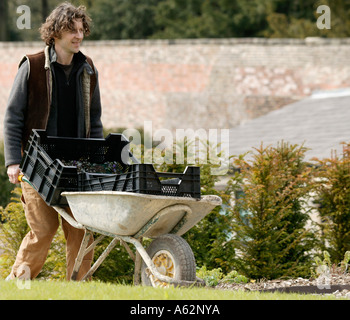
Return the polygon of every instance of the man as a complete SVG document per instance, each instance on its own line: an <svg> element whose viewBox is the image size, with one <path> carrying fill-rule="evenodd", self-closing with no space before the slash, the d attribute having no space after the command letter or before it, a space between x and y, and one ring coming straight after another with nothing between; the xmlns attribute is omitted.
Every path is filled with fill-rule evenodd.
<svg viewBox="0 0 350 320"><path fill-rule="evenodd" d="M5 116L4 127L5 163L10 182L14 184L18 182L19 168L22 154L32 129L46 129L48 135L66 137L84 137L102 138L101 107L97 72L90 58L80 53L80 46L85 35L89 35L91 18L87 15L83 6L76 7L67 2L58 6L50 15L40 29L41 37L47 45L44 51L31 55L27 55L22 60L11 91ZM46 259L50 245L59 225L58 214L52 207L46 205L37 192L29 185L21 182L22 192L22 202L28 224L31 229L22 242L9 278L21 277L25 279L33 279L39 274ZM83 237L83 231L72 227L62 219L62 226L67 242L67 279L70 279L75 260ZM77 277L79 281L90 268L93 252L89 252L85 257Z"/></svg>

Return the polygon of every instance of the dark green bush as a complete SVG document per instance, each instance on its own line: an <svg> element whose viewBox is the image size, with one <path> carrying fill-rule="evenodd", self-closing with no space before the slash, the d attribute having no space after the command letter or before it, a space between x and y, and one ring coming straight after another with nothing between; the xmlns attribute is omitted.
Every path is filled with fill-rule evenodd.
<svg viewBox="0 0 350 320"><path fill-rule="evenodd" d="M28 233L30 229L27 223L22 205L20 200L21 194L21 188L15 188L12 192L13 195L8 205L4 208L0 207L0 212L5 221L0 226L0 252L2 252L0 256L0 278L5 278L10 272L23 238ZM50 248L46 262L38 277L42 279L65 279L66 275L65 248L65 241L62 228L60 227L54 238Z"/></svg>
<svg viewBox="0 0 350 320"><path fill-rule="evenodd" d="M232 210L234 217L233 223L234 235L234 245L237 250L237 256L234 263L236 270L250 278L257 279L263 278L272 279L284 276L304 276L308 273L312 259L310 250L315 248L315 240L312 230L305 228L309 218L306 202L309 193L312 187L312 170L304 160L305 148L283 142L274 147L261 147L248 154L251 158L246 160L247 155L234 158L234 165L237 170L229 185L231 191L238 195Z"/></svg>
<svg viewBox="0 0 350 320"><path fill-rule="evenodd" d="M5 166L4 153L4 146L2 141L0 144L0 206L4 207L9 203L11 196L11 190L15 189L14 188L14 185L9 182L9 179L7 174L7 170ZM0 222L1 220L1 215L0 217Z"/></svg>
<svg viewBox="0 0 350 320"><path fill-rule="evenodd" d="M343 258L346 252L350 250L350 161L350 143L343 143L343 153L339 156L334 153L329 159L317 160L319 164L317 188L317 201L320 205L318 209L321 220L320 226L322 231L321 238L323 246L322 249L326 250L330 253L332 261L339 263Z"/></svg>

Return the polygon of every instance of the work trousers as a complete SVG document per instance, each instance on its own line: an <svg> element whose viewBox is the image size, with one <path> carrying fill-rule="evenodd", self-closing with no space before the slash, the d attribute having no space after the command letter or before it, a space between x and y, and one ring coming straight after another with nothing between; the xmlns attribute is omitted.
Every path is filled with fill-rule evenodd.
<svg viewBox="0 0 350 320"><path fill-rule="evenodd" d="M55 209L47 205L37 192L28 184L21 182L22 192L22 196L21 200L24 208L27 222L31 230L28 233L24 238L21 244L14 264L12 268L11 277L19 277L25 279L35 279L40 272L45 262L53 238L59 226L59 215ZM74 228L62 218L62 227L66 240L66 259L67 269L66 274L67 280L70 280L74 265L84 234L84 230ZM87 272L90 269L93 257L93 249L84 257L76 280L80 280ZM70 208L68 212L71 214ZM93 241L91 238L90 243Z"/></svg>

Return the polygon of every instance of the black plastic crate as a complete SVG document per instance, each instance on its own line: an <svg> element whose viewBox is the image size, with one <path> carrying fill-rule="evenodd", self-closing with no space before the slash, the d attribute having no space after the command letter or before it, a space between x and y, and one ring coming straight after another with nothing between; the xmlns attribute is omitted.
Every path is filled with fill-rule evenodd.
<svg viewBox="0 0 350 320"><path fill-rule="evenodd" d="M131 158L136 161L133 156L126 147L129 142L122 134L111 134L105 139L89 139L49 137L44 130L33 130L24 152L20 166L22 172L48 205L67 205L67 199L61 196L62 191L124 191L148 194L197 198L201 198L200 185L200 168L188 166L183 173L168 173L156 172L152 164L134 164L130 165L127 163ZM94 163L117 162L121 174L101 174L78 171L77 166L65 165L68 161L79 160Z"/></svg>
<svg viewBox="0 0 350 320"><path fill-rule="evenodd" d="M200 168L193 166L187 166L183 173L169 173L157 172L158 178L166 178L165 180L161 180L161 194L170 196L191 197L199 199L201 198L200 177Z"/></svg>
<svg viewBox="0 0 350 320"><path fill-rule="evenodd" d="M122 174L109 175L101 174L95 174L85 173L80 177L81 189L83 191L124 191L138 193L158 195L200 198L201 196L200 185L200 168L188 166L183 173L170 173L156 172L152 164L134 164L129 166L128 171Z"/></svg>
<svg viewBox="0 0 350 320"><path fill-rule="evenodd" d="M21 170L26 177L48 205L67 205L67 200L61 196L61 192L66 191L79 191L80 185L81 173L78 173L77 167L64 165L64 161L77 160L81 160L93 163L102 163L110 161L116 161L120 167L120 171L124 172L127 171L129 166L127 162L132 155L126 147L129 142L122 134L110 134L104 139L63 138L59 137L51 137L47 135L45 130L33 130L24 152L20 166Z"/></svg>

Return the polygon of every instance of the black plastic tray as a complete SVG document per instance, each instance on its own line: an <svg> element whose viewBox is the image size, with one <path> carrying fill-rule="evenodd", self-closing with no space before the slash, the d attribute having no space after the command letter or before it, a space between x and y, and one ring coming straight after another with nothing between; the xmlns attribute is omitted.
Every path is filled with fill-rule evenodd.
<svg viewBox="0 0 350 320"><path fill-rule="evenodd" d="M122 174L109 175L99 174L93 174L85 173L81 178L80 182L82 191L123 191L148 194L171 196L201 198L200 185L200 168L188 166L183 173L170 173L156 172L152 164L134 164L129 166L128 171Z"/></svg>
<svg viewBox="0 0 350 320"><path fill-rule="evenodd" d="M103 163L109 161L114 161L118 162L121 171L127 171L129 166L123 159L128 160L131 155L126 147L129 142L122 134L110 134L104 139L63 138L46 136L46 130L33 130L26 147L19 168L48 205L67 205L66 198L61 196L61 192L66 191L79 191L79 187L80 175L77 170L76 166L65 166L62 161L78 160L79 159L93 163Z"/></svg>
<svg viewBox="0 0 350 320"><path fill-rule="evenodd" d="M200 198L200 168L188 166L183 173L168 173L156 172L152 164L128 164L133 157L128 148L129 141L121 134L110 134L104 139L92 139L49 137L44 130L33 130L24 152L20 166L22 172L48 205L67 205L67 199L61 196L62 191L123 191L159 195ZM121 174L114 174L79 172L76 166L68 166L64 164L72 160L79 160L101 164L112 161L117 162Z"/></svg>

